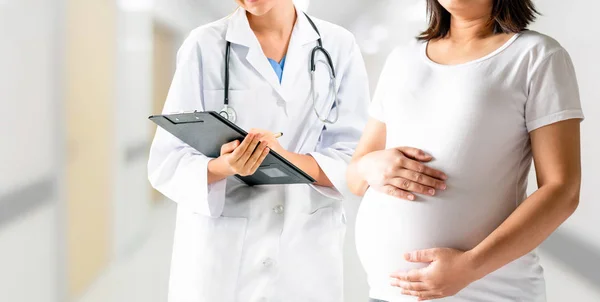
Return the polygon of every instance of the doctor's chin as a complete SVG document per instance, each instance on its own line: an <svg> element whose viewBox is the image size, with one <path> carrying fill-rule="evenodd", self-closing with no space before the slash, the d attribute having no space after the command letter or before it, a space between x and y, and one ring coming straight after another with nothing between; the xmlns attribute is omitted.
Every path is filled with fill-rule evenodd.
<svg viewBox="0 0 600 302"><path fill-rule="evenodd" d="M507 302L600 302L600 206L593 193L600 181L600 139L599 69L595 66L600 50L599 3L523 0L327 0L128 0L106 1L50 0L0 0L0 97L3 107L0 131L0 301L21 302Z"/></svg>

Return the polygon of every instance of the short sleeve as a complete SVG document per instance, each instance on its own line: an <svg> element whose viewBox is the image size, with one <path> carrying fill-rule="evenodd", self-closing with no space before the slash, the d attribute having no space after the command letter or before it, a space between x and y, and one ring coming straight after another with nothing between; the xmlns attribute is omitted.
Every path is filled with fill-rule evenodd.
<svg viewBox="0 0 600 302"><path fill-rule="evenodd" d="M369 113L370 117L374 118L384 123L386 122L385 115L385 100L387 97L394 74L394 70L399 67L395 65L397 65L397 60L399 49L396 49L389 55L384 66L381 74L374 94L373 99L369 107Z"/></svg>
<svg viewBox="0 0 600 302"><path fill-rule="evenodd" d="M384 123L385 123L385 119L383 106L382 97L379 97L377 92L380 91L381 85L381 80L380 80L377 87L376 92L372 101L369 107L369 113L370 117L374 118Z"/></svg>
<svg viewBox="0 0 600 302"><path fill-rule="evenodd" d="M565 50L561 48L545 58L534 72L531 78L529 86L529 93L525 108L526 127L529 132L544 126L570 119L579 119L583 120L584 116L581 107L579 89L573 64L569 55Z"/></svg>

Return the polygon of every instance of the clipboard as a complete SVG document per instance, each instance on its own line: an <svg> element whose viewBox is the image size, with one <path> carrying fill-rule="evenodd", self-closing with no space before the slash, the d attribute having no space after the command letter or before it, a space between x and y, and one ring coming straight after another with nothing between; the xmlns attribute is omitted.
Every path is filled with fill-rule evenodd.
<svg viewBox="0 0 600 302"><path fill-rule="evenodd" d="M215 158L220 157L220 150L222 145L230 142L236 140L242 141L248 133L216 112L212 111L202 112L193 112L163 115L154 115L149 117L150 120L185 143L208 157ZM236 175L234 176L249 186L262 185L305 184L315 183L315 181L312 177L272 150L271 150L263 162L254 174L249 176L244 176Z"/></svg>

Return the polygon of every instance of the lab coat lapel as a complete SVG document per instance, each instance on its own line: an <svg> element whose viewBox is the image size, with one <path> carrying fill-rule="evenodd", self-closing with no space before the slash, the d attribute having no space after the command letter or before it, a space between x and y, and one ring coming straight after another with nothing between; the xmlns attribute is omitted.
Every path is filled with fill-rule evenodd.
<svg viewBox="0 0 600 302"><path fill-rule="evenodd" d="M301 72L309 72L308 60L311 48L303 47L307 44L314 43L316 47L316 42L319 36L309 23L305 15L300 9L296 8L297 16L297 20L292 33L286 56L286 60L281 85L278 78L263 51L257 39L249 25L245 9L239 8L230 18L226 36L226 40L232 43L245 46L249 48L246 58L248 62L270 85L282 98L284 101L288 102L292 100L294 96L294 92L297 87L297 75Z"/></svg>
<svg viewBox="0 0 600 302"><path fill-rule="evenodd" d="M254 69L259 72L262 77L270 84L275 91L283 97L282 92L281 86L278 78L273 68L264 54L261 47L260 46L256 47L251 47L246 57L247 60Z"/></svg>
<svg viewBox="0 0 600 302"><path fill-rule="evenodd" d="M248 47L249 49L246 56L246 59L251 66L269 83L278 94L285 98L278 77L264 54L259 42L249 25L245 10L239 7L231 17L226 34L226 40L234 44L242 45Z"/></svg>

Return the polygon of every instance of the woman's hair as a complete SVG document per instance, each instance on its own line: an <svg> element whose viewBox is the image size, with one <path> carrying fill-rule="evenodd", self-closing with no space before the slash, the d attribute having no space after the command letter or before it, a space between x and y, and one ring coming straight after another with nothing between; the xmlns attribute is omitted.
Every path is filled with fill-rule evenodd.
<svg viewBox="0 0 600 302"><path fill-rule="evenodd" d="M532 0L492 0L494 1L490 23L494 33L517 33L525 30L530 23L534 21L536 17L539 13L536 9ZM427 0L427 11L429 19L429 27L416 38L427 41L446 37L449 33L450 29L450 24L451 14L436 0Z"/></svg>

